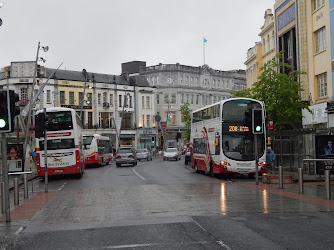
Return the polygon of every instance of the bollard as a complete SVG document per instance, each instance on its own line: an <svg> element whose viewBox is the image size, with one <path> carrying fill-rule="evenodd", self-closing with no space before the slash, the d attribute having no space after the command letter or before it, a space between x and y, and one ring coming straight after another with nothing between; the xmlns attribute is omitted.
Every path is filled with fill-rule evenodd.
<svg viewBox="0 0 334 250"><path fill-rule="evenodd" d="M14 205L18 205L19 203L19 191L18 178L14 178L13 181L14 179Z"/></svg>
<svg viewBox="0 0 334 250"><path fill-rule="evenodd" d="M330 170L325 170L325 180L326 196L327 200L330 200L331 198L331 193L330 178Z"/></svg>
<svg viewBox="0 0 334 250"><path fill-rule="evenodd" d="M298 168L298 178L299 190L299 194L303 194L303 170L302 168Z"/></svg>
<svg viewBox="0 0 334 250"><path fill-rule="evenodd" d="M5 213L5 193L4 182L1 182L1 187L0 185L1 189L1 213Z"/></svg>
<svg viewBox="0 0 334 250"><path fill-rule="evenodd" d="M28 199L28 187L27 174L24 174L24 199Z"/></svg>
<svg viewBox="0 0 334 250"><path fill-rule="evenodd" d="M282 189L283 189L283 167L281 166L277 167L279 168L279 188Z"/></svg>

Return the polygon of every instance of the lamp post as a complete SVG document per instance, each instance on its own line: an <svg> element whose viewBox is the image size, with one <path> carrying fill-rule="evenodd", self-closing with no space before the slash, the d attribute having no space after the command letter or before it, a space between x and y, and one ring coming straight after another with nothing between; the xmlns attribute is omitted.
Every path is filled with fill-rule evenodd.
<svg viewBox="0 0 334 250"><path fill-rule="evenodd" d="M83 97L81 101L80 116L81 122L82 122L82 126L84 126L84 125L83 122L84 123L82 115L83 115L83 108L85 96L86 89L87 87L88 73L85 68L84 70L83 68L82 72L85 78L84 88ZM90 89L92 88L89 84L88 87ZM80 102L80 99L79 100Z"/></svg>
<svg viewBox="0 0 334 250"><path fill-rule="evenodd" d="M166 115L166 128L165 137L164 139L165 149L167 149L167 138L166 140L167 136L167 132L168 122L169 118L168 120L169 112L170 108L172 108L172 106L170 106L170 102L168 99L167 117Z"/></svg>
<svg viewBox="0 0 334 250"><path fill-rule="evenodd" d="M32 86L30 102L29 103L29 107L27 115L28 118L27 123L25 134L25 138L23 150L24 151L23 156L26 157L27 147L28 140L29 134L29 129L31 122L31 114L33 106L32 100L33 100L35 86L36 82L37 70L38 61L41 60L44 62L47 61L43 58L40 58L39 55L39 51L42 50L45 52L46 52L50 49L49 48L48 46L40 46L40 42L38 42L38 46L36 55L35 66L34 70Z"/></svg>

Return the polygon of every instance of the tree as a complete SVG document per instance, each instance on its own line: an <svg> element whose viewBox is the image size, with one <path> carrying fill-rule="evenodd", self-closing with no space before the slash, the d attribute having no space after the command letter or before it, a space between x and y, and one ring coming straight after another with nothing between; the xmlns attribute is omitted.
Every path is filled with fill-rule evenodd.
<svg viewBox="0 0 334 250"><path fill-rule="evenodd" d="M180 106L180 110L179 111L181 112L182 122L184 123L183 130L184 128L184 132L182 138L183 138L189 142L190 138L191 126L191 118L189 106L190 105L187 101L186 103L184 103Z"/></svg>
<svg viewBox="0 0 334 250"><path fill-rule="evenodd" d="M308 108L308 104L302 101L300 94L303 90L301 84L298 80L301 74L305 74L305 72L296 70L289 73L288 74L278 73L278 69L287 68L291 69L292 68L289 64L281 62L282 54L284 52L279 52L273 59L269 61L262 67L260 69L262 73L258 78L257 82L253 84L252 88L243 90L233 93L235 96L242 97L247 97L259 100L264 102L268 119L274 121L275 127L279 130L290 127L295 128L297 124L301 122L302 115L301 110L305 108L311 112L312 111Z"/></svg>

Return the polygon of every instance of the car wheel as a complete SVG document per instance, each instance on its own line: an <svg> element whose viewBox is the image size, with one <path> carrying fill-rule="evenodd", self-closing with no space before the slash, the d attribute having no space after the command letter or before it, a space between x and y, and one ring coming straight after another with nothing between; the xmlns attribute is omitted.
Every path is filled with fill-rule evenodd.
<svg viewBox="0 0 334 250"><path fill-rule="evenodd" d="M140 159L137 160L140 161Z"/></svg>
<svg viewBox="0 0 334 250"><path fill-rule="evenodd" d="M116 163L116 167L120 167L121 165L122 164Z"/></svg>

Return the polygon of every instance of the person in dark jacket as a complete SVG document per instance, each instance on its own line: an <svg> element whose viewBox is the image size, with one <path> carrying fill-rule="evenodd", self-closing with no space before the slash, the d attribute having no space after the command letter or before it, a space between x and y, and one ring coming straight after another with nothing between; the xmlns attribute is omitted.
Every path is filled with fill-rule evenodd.
<svg viewBox="0 0 334 250"><path fill-rule="evenodd" d="M276 157L274 151L270 148L272 147L268 147L267 150L266 154L267 168L267 173L273 173L274 169L273 167L274 161Z"/></svg>

